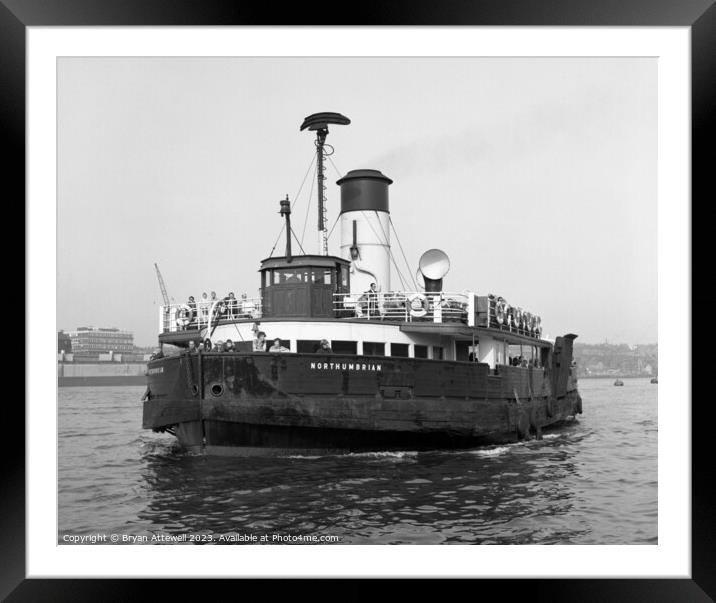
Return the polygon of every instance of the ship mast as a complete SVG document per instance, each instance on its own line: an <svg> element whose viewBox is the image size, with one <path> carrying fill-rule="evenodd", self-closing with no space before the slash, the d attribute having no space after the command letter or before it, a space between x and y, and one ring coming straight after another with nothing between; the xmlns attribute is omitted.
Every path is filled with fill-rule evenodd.
<svg viewBox="0 0 716 603"><path fill-rule="evenodd" d="M316 132L315 148L316 146L317 174L318 226L319 238L319 251L324 255L328 255L328 233L326 221L327 213L326 203L325 166L324 159L333 152L331 145L326 145L325 141L329 132L327 124L350 125L350 119L338 113L324 112L310 115L305 118L300 130L308 129Z"/></svg>

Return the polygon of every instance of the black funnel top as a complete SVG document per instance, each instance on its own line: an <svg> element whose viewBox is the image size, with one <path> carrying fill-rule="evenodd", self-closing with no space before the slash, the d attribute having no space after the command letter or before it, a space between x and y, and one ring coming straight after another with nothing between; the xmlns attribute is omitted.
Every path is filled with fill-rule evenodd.
<svg viewBox="0 0 716 603"><path fill-rule="evenodd" d="M360 169L350 171L336 183L341 186L341 213L352 211L380 211L389 212L388 186L394 182L377 170L369 169Z"/></svg>

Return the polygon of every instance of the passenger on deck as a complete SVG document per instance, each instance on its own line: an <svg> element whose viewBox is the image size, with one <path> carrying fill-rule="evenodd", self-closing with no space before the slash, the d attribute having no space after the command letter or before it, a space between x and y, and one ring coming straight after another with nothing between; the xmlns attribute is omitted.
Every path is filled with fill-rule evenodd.
<svg viewBox="0 0 716 603"><path fill-rule="evenodd" d="M235 347L233 342L231 339L227 339L225 345L225 351L230 352L231 352L235 351Z"/></svg>
<svg viewBox="0 0 716 603"><path fill-rule="evenodd" d="M521 365L522 367L526 367L528 366L528 362L526 358L522 357L521 358Z"/></svg>
<svg viewBox="0 0 716 603"><path fill-rule="evenodd" d="M238 300L236 300L234 293L230 292L227 297L225 297L223 301L225 302L228 309L228 314L230 318L235 318L238 313Z"/></svg>
<svg viewBox="0 0 716 603"><path fill-rule="evenodd" d="M188 343L188 352L190 353L194 353L197 351L196 348L195 342L192 340L191 339Z"/></svg>
<svg viewBox="0 0 716 603"><path fill-rule="evenodd" d="M200 342L198 346L198 350L199 352L203 352L205 351L205 347L203 342Z"/></svg>
<svg viewBox="0 0 716 603"><path fill-rule="evenodd" d="M328 354L333 353L329 343L327 339L322 339L319 343L314 349L314 353L326 353Z"/></svg>
<svg viewBox="0 0 716 603"><path fill-rule="evenodd" d="M364 294L367 299L367 310L370 317L377 317L378 312L377 299L377 292L376 283L371 283L369 289Z"/></svg>
<svg viewBox="0 0 716 603"><path fill-rule="evenodd" d="M213 348L212 351L219 353L221 353L225 351L224 345L223 341L220 340L215 343Z"/></svg>
<svg viewBox="0 0 716 603"><path fill-rule="evenodd" d="M240 313L242 317L248 318L253 317L255 306L253 302L248 299L246 293L242 293L241 297L240 308Z"/></svg>
<svg viewBox="0 0 716 603"><path fill-rule="evenodd" d="M258 331L256 334L256 337L253 342L253 351L264 352L266 351L266 333L262 331Z"/></svg>
<svg viewBox="0 0 716 603"><path fill-rule="evenodd" d="M195 322L197 313L197 307L194 296L189 296L188 300L186 305L190 308L191 312L189 318L189 324Z"/></svg>
<svg viewBox="0 0 716 603"><path fill-rule="evenodd" d="M287 347L282 346L280 338L275 338L273 341L273 345L269 348L268 352L288 352L290 351Z"/></svg>
<svg viewBox="0 0 716 603"><path fill-rule="evenodd" d="M208 315L211 303L210 302L207 293L203 291L201 299L198 305L199 306L200 318L201 322L206 323L208 320Z"/></svg>

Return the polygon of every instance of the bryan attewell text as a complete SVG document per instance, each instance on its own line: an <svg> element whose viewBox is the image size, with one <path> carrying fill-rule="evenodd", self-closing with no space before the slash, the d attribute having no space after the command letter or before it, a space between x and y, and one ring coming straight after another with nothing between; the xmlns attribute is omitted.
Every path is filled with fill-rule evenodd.
<svg viewBox="0 0 716 603"><path fill-rule="evenodd" d="M340 542L341 538L337 536L308 534L279 534L275 533L258 535L251 533L207 534L203 533L183 534L154 534L150 535L110 534L96 533L98 534L80 535L64 534L60 541L70 544L91 544L114 543L120 544L179 543L242 543L246 544L277 543L323 543Z"/></svg>

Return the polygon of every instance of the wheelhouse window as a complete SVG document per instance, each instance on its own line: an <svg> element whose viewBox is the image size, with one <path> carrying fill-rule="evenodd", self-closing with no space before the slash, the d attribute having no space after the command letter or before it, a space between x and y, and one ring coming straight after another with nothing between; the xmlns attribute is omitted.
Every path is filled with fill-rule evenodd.
<svg viewBox="0 0 716 603"><path fill-rule="evenodd" d="M331 346L333 353L346 354L357 354L357 341L333 340L332 339Z"/></svg>
<svg viewBox="0 0 716 603"><path fill-rule="evenodd" d="M323 270L321 269L314 269L312 273L312 279L315 284L321 284L330 285L332 282L332 270L328 269Z"/></svg>
<svg viewBox="0 0 716 603"><path fill-rule="evenodd" d="M391 355L395 357L409 357L409 344L393 343L391 345Z"/></svg>
<svg viewBox="0 0 716 603"><path fill-rule="evenodd" d="M366 356L385 356L385 344L381 342L367 342L367 341L363 343L363 354Z"/></svg>
<svg viewBox="0 0 716 603"><path fill-rule="evenodd" d="M294 284L300 281L300 274L292 270L280 270L281 276L281 281L280 279L281 284Z"/></svg>
<svg viewBox="0 0 716 603"><path fill-rule="evenodd" d="M428 357L428 346L424 345L417 345L417 343L414 347L414 354L415 358L423 358L427 359Z"/></svg>

